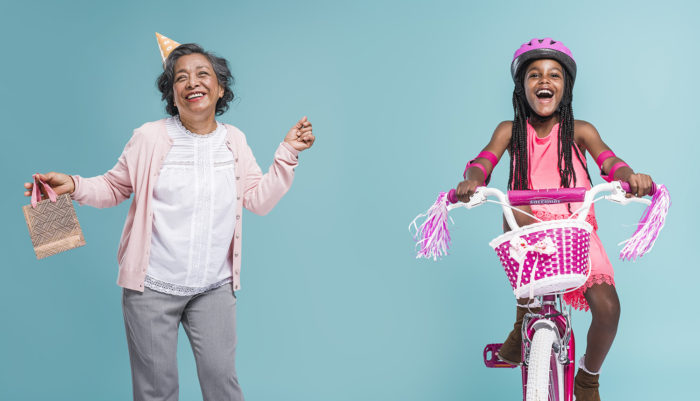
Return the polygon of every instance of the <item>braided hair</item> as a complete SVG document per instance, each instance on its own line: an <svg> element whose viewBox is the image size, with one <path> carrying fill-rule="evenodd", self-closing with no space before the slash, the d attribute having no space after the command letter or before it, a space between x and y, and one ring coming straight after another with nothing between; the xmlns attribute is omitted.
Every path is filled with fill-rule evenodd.
<svg viewBox="0 0 700 401"><path fill-rule="evenodd" d="M523 85L526 68L521 68L515 79L516 83L512 100L514 111L514 119L509 147L511 158L508 188L518 190L529 190L528 174L529 166L527 140L527 120L533 113L527 102ZM564 95L558 109L560 120L558 131L558 165L561 187L568 188L576 184L576 177L572 160L572 153L574 142L574 123L573 112L571 104L572 100L573 79L565 70L564 75L565 80ZM582 160L580 151L576 151L576 156L586 172L588 179L592 182L586 165Z"/></svg>

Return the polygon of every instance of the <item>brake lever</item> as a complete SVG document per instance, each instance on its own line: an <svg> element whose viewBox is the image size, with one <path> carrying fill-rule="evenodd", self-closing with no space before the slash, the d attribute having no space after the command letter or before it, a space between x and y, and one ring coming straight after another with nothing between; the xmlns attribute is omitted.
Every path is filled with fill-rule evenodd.
<svg viewBox="0 0 700 401"><path fill-rule="evenodd" d="M610 195L604 196L604 199L623 205L626 205L630 203L641 203L647 205L651 204L651 200L636 197L632 197L628 198L627 193L622 187L620 181L611 182L613 188Z"/></svg>
<svg viewBox="0 0 700 401"><path fill-rule="evenodd" d="M486 203L487 199L485 192L485 187L478 187L468 202L464 204L467 209L471 209Z"/></svg>

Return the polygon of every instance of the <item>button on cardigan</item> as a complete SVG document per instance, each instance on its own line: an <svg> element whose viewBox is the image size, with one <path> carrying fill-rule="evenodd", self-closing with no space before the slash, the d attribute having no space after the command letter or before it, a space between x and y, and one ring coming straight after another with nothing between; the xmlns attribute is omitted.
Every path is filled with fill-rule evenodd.
<svg viewBox="0 0 700 401"><path fill-rule="evenodd" d="M75 189L71 197L80 204L101 208L114 206L134 195L126 220L118 249L119 276L116 283L122 287L143 292L151 245L153 205L153 191L162 164L172 145L166 130L165 119L147 123L135 130L114 167L103 175L89 178L74 175ZM266 174L262 173L242 132L234 126L226 124L226 145L231 151L235 162L237 199L235 203L236 215L234 232L231 247L233 290L240 290L242 226L241 216L243 207L259 215L267 214L290 188L294 177L294 169L298 163L298 151L286 143L280 144L275 153L273 162Z"/></svg>

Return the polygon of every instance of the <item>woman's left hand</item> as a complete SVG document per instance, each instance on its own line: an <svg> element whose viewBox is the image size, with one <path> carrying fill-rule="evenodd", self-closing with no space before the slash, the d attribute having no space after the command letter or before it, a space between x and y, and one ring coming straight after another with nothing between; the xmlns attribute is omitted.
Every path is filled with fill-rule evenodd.
<svg viewBox="0 0 700 401"><path fill-rule="evenodd" d="M311 147L315 140L312 130L312 125L308 120L306 116L305 116L300 120L290 129L285 138L284 141L291 145L295 149L298 151L302 151Z"/></svg>

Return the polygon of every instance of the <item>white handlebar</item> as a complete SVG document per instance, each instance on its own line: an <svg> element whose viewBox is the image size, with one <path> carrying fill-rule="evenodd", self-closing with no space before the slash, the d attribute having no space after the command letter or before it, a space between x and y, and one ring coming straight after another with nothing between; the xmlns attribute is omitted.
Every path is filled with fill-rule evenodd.
<svg viewBox="0 0 700 401"><path fill-rule="evenodd" d="M633 202L647 205L651 204L651 200L634 197L628 198L619 181L612 181L614 182L598 184L586 192L581 208L573 212L571 217L579 215L575 218L581 221L585 221L592 204L600 199L605 199L622 205L626 205ZM448 205L448 210L452 210L459 207L464 207L470 210L487 202L491 202L500 204L507 222L512 230L519 228L513 214L513 209L517 210L521 213L525 213L511 205L506 195L501 191L495 188L479 187L471 197L468 203L459 202ZM596 200L596 196L603 192L610 192L610 194ZM487 198L494 197L498 200L493 202Z"/></svg>

